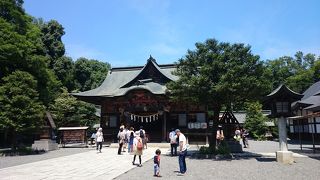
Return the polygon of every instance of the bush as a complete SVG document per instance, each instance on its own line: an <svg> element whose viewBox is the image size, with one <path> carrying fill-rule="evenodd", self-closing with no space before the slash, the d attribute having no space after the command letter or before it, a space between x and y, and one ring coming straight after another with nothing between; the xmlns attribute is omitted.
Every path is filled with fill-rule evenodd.
<svg viewBox="0 0 320 180"><path fill-rule="evenodd" d="M229 155L231 153L230 149L228 145L225 141L222 141L220 145L218 147L216 151L217 154L225 155Z"/></svg>
<svg viewBox="0 0 320 180"><path fill-rule="evenodd" d="M247 103L246 106L246 110L247 114L244 126L249 132L252 138L259 140L264 140L265 138L265 134L268 128L267 127L265 123L267 119L262 113L262 105L258 102L253 102L251 103Z"/></svg>
<svg viewBox="0 0 320 180"><path fill-rule="evenodd" d="M15 150L16 151L10 150L5 150L1 152L0 153L1 156L13 156L26 155L30 155L41 154L47 152L44 150L35 150L30 147L20 147Z"/></svg>
<svg viewBox="0 0 320 180"><path fill-rule="evenodd" d="M200 146L199 153L202 154L215 154L215 149L214 148L202 146L201 148Z"/></svg>

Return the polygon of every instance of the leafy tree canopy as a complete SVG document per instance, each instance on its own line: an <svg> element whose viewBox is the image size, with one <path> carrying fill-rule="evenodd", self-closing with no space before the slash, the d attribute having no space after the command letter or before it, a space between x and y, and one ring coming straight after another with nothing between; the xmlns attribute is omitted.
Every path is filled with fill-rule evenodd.
<svg viewBox="0 0 320 180"><path fill-rule="evenodd" d="M180 77L177 81L168 83L168 87L171 97L175 101L179 101L190 102L209 105L213 108L213 118L215 126L211 129L213 133L216 133L215 128L216 130L220 111L223 106L230 107L231 103L243 103L249 100L256 99L267 92L271 90L271 85L268 80L264 78L265 71L263 64L259 59L259 56L253 55L250 47L243 44L234 44L219 42L214 39L209 39L202 43L196 43L196 50L189 50L184 58L180 59L177 65L177 71L174 73ZM210 144L211 147L215 147L215 139L211 137Z"/></svg>
<svg viewBox="0 0 320 180"><path fill-rule="evenodd" d="M84 91L96 88L97 87L101 84L107 75L108 72L110 68L110 64L108 63L101 62L97 60L89 59L91 60L82 57L78 59L75 63L75 78L76 88L80 90L80 91Z"/></svg>
<svg viewBox="0 0 320 180"><path fill-rule="evenodd" d="M268 73L268 78L272 83L273 90L274 89L283 83L286 84L293 90L300 93L304 91L311 85L315 82L317 78L315 78L316 74L316 69L317 61L315 55L309 53L305 55L300 51L296 53L294 58L289 56L285 56L272 60L268 60L266 63L266 69Z"/></svg>
<svg viewBox="0 0 320 180"><path fill-rule="evenodd" d="M58 127L65 126L82 126L86 125L88 126L93 124L96 123L97 119L98 119L95 115L96 110L94 106L94 105L86 103L82 101L79 101L74 97L70 95L69 94L65 88L63 88L61 93L60 95L54 102L50 107L50 110L55 120L55 122Z"/></svg>
<svg viewBox="0 0 320 180"><path fill-rule="evenodd" d="M242 102L257 98L271 88L268 82L264 77L264 68L263 63L259 60L259 56L252 55L250 46L246 46L243 44L234 44L219 42L214 39L209 39L203 43L196 43L196 50L192 51L190 49L185 57L179 60L177 70L175 73L179 76L179 80L175 82L171 82L168 87L174 100L180 99L197 103L212 105L220 110L221 106L224 105L228 106L232 103L237 102Z"/></svg>
<svg viewBox="0 0 320 180"><path fill-rule="evenodd" d="M38 92L35 90L37 86L37 82L32 75L26 72L20 71L16 71L11 74L3 78L3 83L0 87L0 127L3 129L7 129L12 135L12 144L15 148L16 138L15 134L30 131L39 128L42 122L44 113L44 107L38 98L39 96Z"/></svg>
<svg viewBox="0 0 320 180"><path fill-rule="evenodd" d="M64 55L65 51L65 48L61 38L65 34L64 29L61 24L54 20L52 20L48 22L43 24L40 26L42 34L42 40L44 44L46 51L46 55L47 53L50 57L51 61L50 62L50 66L48 67L52 68L55 63L56 60Z"/></svg>

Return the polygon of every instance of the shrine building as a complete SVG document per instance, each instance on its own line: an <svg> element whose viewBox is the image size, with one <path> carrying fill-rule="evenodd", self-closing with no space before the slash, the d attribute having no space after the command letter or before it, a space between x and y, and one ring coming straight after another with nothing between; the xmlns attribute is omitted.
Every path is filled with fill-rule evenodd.
<svg viewBox="0 0 320 180"><path fill-rule="evenodd" d="M145 65L143 66L112 68L104 81L100 86L95 89L83 92L75 93L72 95L81 100L101 106L101 114L100 125L103 129L105 141L116 142L118 132L120 125L125 125L130 127L134 127L136 132L142 125L151 142L162 142L168 140L168 135L172 128L178 128L189 137L189 142L196 141L207 142L209 134L207 130L209 121L206 106L200 106L182 102L176 103L170 101L169 98L166 83L177 80L179 78L172 73L176 68L176 64L169 64L161 65L157 64L156 60L150 56Z"/></svg>

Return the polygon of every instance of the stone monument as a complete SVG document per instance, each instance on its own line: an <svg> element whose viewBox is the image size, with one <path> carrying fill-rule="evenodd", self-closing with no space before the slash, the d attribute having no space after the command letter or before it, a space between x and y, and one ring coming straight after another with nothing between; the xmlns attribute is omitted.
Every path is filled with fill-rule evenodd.
<svg viewBox="0 0 320 180"><path fill-rule="evenodd" d="M46 116L43 127L41 128L40 133L40 140L38 140L34 141L34 144L32 144L32 149L37 150L43 150L47 151L56 150L58 149L58 145L55 140L54 128L55 130L56 128L56 126L50 113L48 112L46 112Z"/></svg>

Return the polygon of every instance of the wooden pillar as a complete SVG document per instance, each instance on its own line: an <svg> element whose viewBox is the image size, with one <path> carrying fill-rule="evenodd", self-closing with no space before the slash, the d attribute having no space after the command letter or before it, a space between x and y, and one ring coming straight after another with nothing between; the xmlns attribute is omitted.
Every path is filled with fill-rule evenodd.
<svg viewBox="0 0 320 180"><path fill-rule="evenodd" d="M167 123L167 112L164 111L163 113L163 117L162 130L162 141L166 141L167 135L166 129Z"/></svg>

